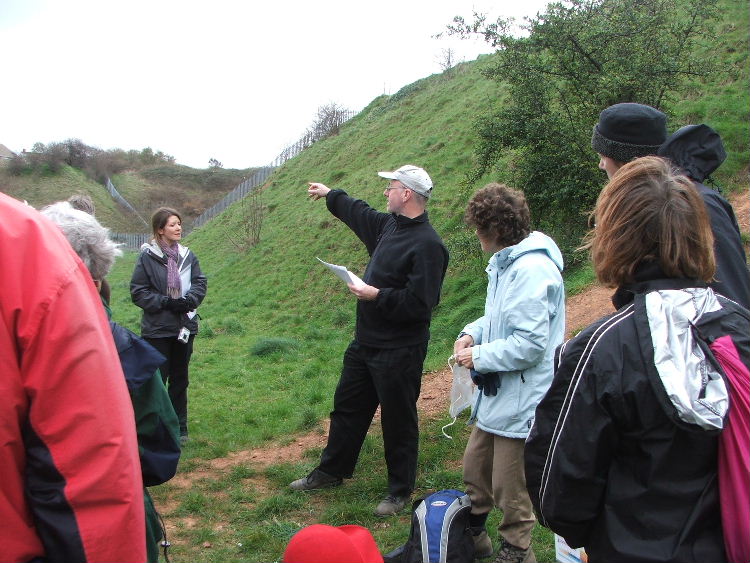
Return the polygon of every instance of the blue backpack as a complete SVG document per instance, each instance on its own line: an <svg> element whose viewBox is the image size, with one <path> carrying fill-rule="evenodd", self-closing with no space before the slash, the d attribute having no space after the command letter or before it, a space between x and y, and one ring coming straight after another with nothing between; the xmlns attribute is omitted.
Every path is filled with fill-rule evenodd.
<svg viewBox="0 0 750 563"><path fill-rule="evenodd" d="M384 563L472 563L474 559L474 542L469 523L469 516L471 509L470 497L464 492L452 489L439 491L415 501L413 505L411 529L408 541L402 546L384 556Z"/></svg>

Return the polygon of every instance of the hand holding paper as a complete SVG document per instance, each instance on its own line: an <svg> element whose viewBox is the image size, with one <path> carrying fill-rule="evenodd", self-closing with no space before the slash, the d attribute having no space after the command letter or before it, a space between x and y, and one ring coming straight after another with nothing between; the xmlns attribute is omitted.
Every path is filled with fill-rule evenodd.
<svg viewBox="0 0 750 563"><path fill-rule="evenodd" d="M346 267L325 262L319 258L317 258L320 262L330 269L332 272L346 283L356 285L354 286L365 285L365 283L355 274L349 271L348 271Z"/></svg>

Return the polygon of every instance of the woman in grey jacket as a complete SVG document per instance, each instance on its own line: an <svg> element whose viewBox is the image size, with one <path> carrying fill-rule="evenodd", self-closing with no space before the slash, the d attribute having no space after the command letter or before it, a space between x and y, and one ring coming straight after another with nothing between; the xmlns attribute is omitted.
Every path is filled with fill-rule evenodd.
<svg viewBox="0 0 750 563"><path fill-rule="evenodd" d="M471 524L474 532L477 557L487 557L492 554L492 545L483 526L493 506L502 509L503 520L499 528L501 545L496 561L533 562L535 557L530 545L535 520L532 505L527 493L523 467L524 442L533 421L534 410L551 383L554 349L563 341L565 316L562 255L552 239L540 232L530 232L530 215L523 193L499 184L490 184L473 195L466 212L466 222L474 226L483 250L492 253L487 270L488 284L484 315L463 328L453 348L457 363L471 369L477 388L471 420L475 425L465 451L463 477L472 505Z"/></svg>
<svg viewBox="0 0 750 563"><path fill-rule="evenodd" d="M160 369L180 424L181 443L186 443L188 434L187 421L187 389L189 384L188 367L193 348L193 342L198 330L196 310L205 297L208 281L201 271L197 257L186 247L179 244L182 235L181 218L178 212L171 208L161 207L152 215L152 226L154 237L150 244L143 244L131 280L130 289L132 301L143 310L141 330L142 337L163 354L167 359Z"/></svg>

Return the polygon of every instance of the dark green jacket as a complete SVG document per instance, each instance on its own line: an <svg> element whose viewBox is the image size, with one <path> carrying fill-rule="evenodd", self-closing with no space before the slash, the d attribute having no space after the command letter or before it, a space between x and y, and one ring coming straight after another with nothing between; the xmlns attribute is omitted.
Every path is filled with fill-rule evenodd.
<svg viewBox="0 0 750 563"><path fill-rule="evenodd" d="M161 484L172 478L176 471L180 455L179 434L179 423L158 369L165 358L152 346L132 332L110 320L112 333L125 377L134 412L144 488L144 504L146 515L146 535L148 559L150 563L158 563L158 544L162 537L162 532L157 512L146 487ZM112 311L105 305L109 317Z"/></svg>

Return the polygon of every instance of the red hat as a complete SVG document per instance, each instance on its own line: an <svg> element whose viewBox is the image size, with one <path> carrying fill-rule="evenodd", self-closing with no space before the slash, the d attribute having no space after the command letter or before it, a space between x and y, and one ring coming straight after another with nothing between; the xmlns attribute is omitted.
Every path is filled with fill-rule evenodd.
<svg viewBox="0 0 750 563"><path fill-rule="evenodd" d="M323 524L315 524L302 529L292 537L283 555L283 563L383 563L383 558L370 531L366 528L356 525L345 525L336 527Z"/></svg>

